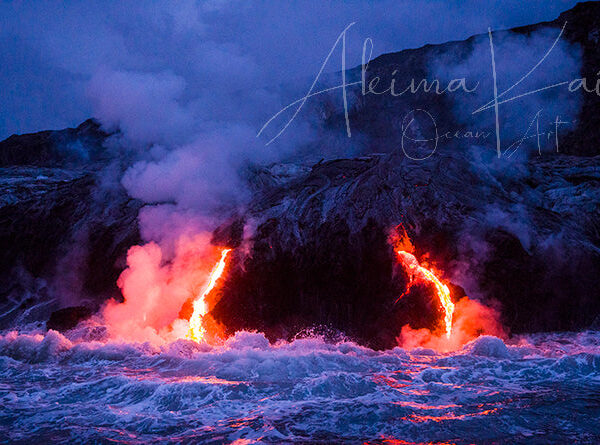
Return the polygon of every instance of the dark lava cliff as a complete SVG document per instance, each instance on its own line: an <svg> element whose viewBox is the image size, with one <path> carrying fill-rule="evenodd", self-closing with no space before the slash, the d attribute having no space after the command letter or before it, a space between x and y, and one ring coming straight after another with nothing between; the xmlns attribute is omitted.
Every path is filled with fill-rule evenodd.
<svg viewBox="0 0 600 445"><path fill-rule="evenodd" d="M85 305L94 310L108 298L121 298L115 282L125 264L125 254L130 246L139 242L137 218L141 203L129 198L123 188L103 185L109 175L122 175L118 154L110 148L110 135L102 131L98 123L88 120L76 128L9 137L0 143L0 247L0 304L3 310L0 316L0 326L8 326L47 319L51 311L63 306Z"/></svg>
<svg viewBox="0 0 600 445"><path fill-rule="evenodd" d="M432 320L424 318L424 298L405 298L395 303L406 287L406 278L398 268L388 237L391 229L402 223L417 248L417 257L425 256L445 272L445 278L460 287L454 289L455 300L464 289L469 296L500 303L503 323L514 332L579 329L589 326L600 312L600 206L600 155L597 94L585 94L583 98L556 95L556 100L581 100L576 124L561 136L561 150L530 151L520 158L507 156L497 159L493 137L484 143L458 140L439 147L431 157L431 146L415 144L413 154L401 150L402 118L413 109L424 109L451 128L470 130L456 116L452 95L363 95L358 87L350 90L349 121L363 143L361 158L325 161L290 176L281 175L282 166L261 170L255 175L256 197L243 219L254 227L249 254L236 259L213 315L231 330L258 329L275 338L289 336L308 326L326 326L376 347L393 346L399 327L408 322L413 327L432 327ZM598 39L600 4L588 3L579 5L552 22L520 28L499 35L532 36L541 31L556 36L564 25L564 39L582 50L580 74L594 83L600 63ZM477 45L487 44L487 36L476 36L471 39L384 55L370 62L367 80L380 76L382 85L390 85L390 79L427 79L431 62L447 54L466 59ZM339 142L328 136L327 128L346 129L342 107L326 98L316 112L325 117L322 144ZM359 68L348 72L352 80L361 77Z"/></svg>
<svg viewBox="0 0 600 445"><path fill-rule="evenodd" d="M226 221L215 233L215 244L246 247L235 251L213 316L231 332L241 329L261 329L271 338L286 338L313 327L338 331L373 347L393 347L400 326L435 327L440 315L428 289L417 290L396 302L406 289L407 277L397 263L388 236L401 223L416 247L416 255L436 265L453 285L455 299L465 292L471 297L499 304L503 321L513 332L587 328L600 313L600 132L599 95L580 94L576 124L561 136L561 150L534 151L509 159L497 158L493 139L476 144L457 140L440 147L430 157L427 146L415 146L416 153L427 159L413 160L401 150L403 116L415 108L426 109L454 128L466 128L456 114L452 96L419 94L396 98L389 95L363 95L354 87L349 115L358 142L357 157L324 160L315 164L290 161L284 164L250 167L246 173L254 197L245 211L223 216ZM108 175L120 175L128 165L111 138L95 121L87 121L77 128L12 137L0 143L0 158L2 197L0 204L0 278L1 326L9 326L16 320L46 320L52 310L68 306L86 306L94 311L107 298L120 298L115 286L128 247L140 241L136 218L142 203L129 198L122 187L107 187L103 180ZM543 30L560 30L566 20L564 39L581 50L581 76L596 80L600 64L600 4L588 1L561 15L556 21L502 32L527 37ZM429 76L431 61L448 54L465 59L488 36L476 36L470 39L379 56L369 64L369 76L424 79ZM306 149L307 153L330 152L329 145L339 146L345 123L344 113L331 95L315 103L310 110L323 137ZM360 67L348 72L353 79L360 78ZM87 315L89 310L75 309L74 317ZM70 319L63 311L52 320Z"/></svg>

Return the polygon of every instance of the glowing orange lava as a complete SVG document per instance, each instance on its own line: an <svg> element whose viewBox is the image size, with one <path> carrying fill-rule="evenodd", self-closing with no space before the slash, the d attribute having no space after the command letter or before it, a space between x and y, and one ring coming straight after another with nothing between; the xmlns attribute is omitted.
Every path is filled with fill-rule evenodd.
<svg viewBox="0 0 600 445"><path fill-rule="evenodd" d="M208 311L208 306L204 298L212 291L215 286L217 281L223 273L226 263L226 258L231 249L227 248L222 250L220 260L211 272L209 281L202 293L193 301L193 312L189 322L189 331L186 338L199 342L204 339L206 331L203 324L203 319Z"/></svg>
<svg viewBox="0 0 600 445"><path fill-rule="evenodd" d="M452 327L452 320L455 307L450 297L450 292L448 287L439 280L433 272L421 266L414 255L404 250L398 250L397 253L401 262L409 272L410 284L419 279L429 282L434 284L440 302L445 312L445 319L446 337L450 338Z"/></svg>

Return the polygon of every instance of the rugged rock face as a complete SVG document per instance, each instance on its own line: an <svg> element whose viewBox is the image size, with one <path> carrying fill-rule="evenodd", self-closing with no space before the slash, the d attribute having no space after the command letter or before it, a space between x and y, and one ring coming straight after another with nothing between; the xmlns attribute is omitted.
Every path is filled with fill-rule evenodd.
<svg viewBox="0 0 600 445"><path fill-rule="evenodd" d="M95 162L109 161L108 152L103 149L103 143L109 135L101 129L98 123L90 119L75 128L71 128L55 131L44 131L36 133L20 135L13 135L0 143L0 167L28 166L64 168L75 167L80 168Z"/></svg>
<svg viewBox="0 0 600 445"><path fill-rule="evenodd" d="M314 166L311 171L288 183L268 189L258 198L248 218L259 221L248 256L239 255L228 276L221 301L212 314L231 329L261 329L274 337L292 335L312 324L330 326L376 347L390 347L402 324L409 323L414 327L432 327L432 320L418 320L429 312L413 306L424 300L394 302L405 291L406 279L398 269L388 237L390 229L401 223L406 227L420 257L425 254L446 273L446 278L465 288L468 295L500 301L505 323L515 331L571 329L587 326L600 311L597 289L600 282L600 246L596 216L600 209L600 158L559 155L528 162L522 176L508 174L503 178L482 177L464 153L454 151L437 155L427 162L412 161L397 153L360 159L331 161ZM505 163L501 166L506 172L512 165Z"/></svg>
<svg viewBox="0 0 600 445"><path fill-rule="evenodd" d="M109 135L101 131L98 124L90 120L76 128L11 137L0 143L0 191L0 243L3 247L0 251L0 302L3 308L0 324L4 326L18 322L44 320L53 308L86 301L93 308L106 299L112 297L119 298L116 280L124 265L124 256L128 248L139 241L137 214L141 204L129 198L123 188L109 189L102 187L103 178L112 173L110 150L103 147ZM12 309L19 305L28 309L17 317Z"/></svg>
<svg viewBox="0 0 600 445"><path fill-rule="evenodd" d="M358 158L325 160L315 165L294 162L250 169L248 177L255 194L245 214L235 216L214 233L213 243L237 248L232 255L218 304L212 310L213 317L231 332L241 329L259 329L273 339L290 337L310 327L340 332L378 349L393 346L402 324L438 329L442 314L430 288L413 288L406 296L407 276L397 262L388 235L401 223L416 247L416 256L436 265L452 283L455 300L463 294L500 304L503 320L513 332L586 328L600 315L600 134L599 95L584 94L577 126L562 139L561 151L513 159L496 159L493 147L481 148L459 141L447 144L428 157L431 149L417 145L415 154L427 158L417 162L399 151L403 117L412 109L425 108L451 125L461 126L452 111L456 104L448 96L416 94L397 99L388 95L361 95L359 89L352 89L350 115ZM103 188L104 175L121 174L125 166L118 151L109 149L111 135L102 132L94 121L86 121L79 128L17 136L0 143L0 241L3 247L0 253L0 325L47 319L51 311L62 306L77 306L54 315L50 326L67 327L87 314L83 306L95 308L108 297L120 298L115 285L127 248L140 241L136 219L141 203L128 198L124 190ZM505 32L526 36L543 29L560 30L566 20L565 38L582 49L582 74L595 82L599 67L600 3L589 2L577 6L554 21ZM429 78L429 61L450 54L464 60L488 36L476 36L466 40L384 55L369 63L369 77L380 76L386 86L391 78ZM342 145L335 129L344 130L344 112L330 96L312 105L323 137L306 151L337 152L328 148ZM352 79L360 79L360 67L348 72Z"/></svg>
<svg viewBox="0 0 600 445"><path fill-rule="evenodd" d="M391 347L401 325L410 322L413 327L435 327L440 315L424 320L425 307L432 311L431 292L394 303L406 288L406 278L397 270L396 259L387 238L391 228L404 224L421 258L425 256L445 272L445 278L462 287L472 297L500 302L503 322L514 332L587 328L600 312L600 244L598 218L600 214L600 133L597 128L599 95L585 94L576 126L561 142L561 153L548 152L515 160L495 159L493 143L484 148L458 141L439 148L434 155L420 161L412 160L401 151L402 119L411 109L422 108L460 129L452 113L452 97L418 94L395 98L389 94L364 96L357 89L351 90L350 121L365 157L322 162L291 177L281 177L282 165L261 171L256 183L257 197L244 217L255 229L249 253L235 255L220 301L211 313L232 332L238 329L259 329L274 338L289 337L310 326L328 326L374 347ZM562 14L556 21L505 31L523 36L550 29L556 35L567 21L564 38L582 48L582 74L594 82L600 62L597 40L600 30L600 3L588 2ZM369 79L378 76L386 87L392 79L428 79L428 63L449 53L462 60L488 36L476 36L466 40L384 55L369 63ZM315 111L324 117L323 148L337 141L328 138L328 129L345 127L343 109L327 99ZM431 149L417 146L413 157L426 157ZM360 79L360 68L348 72L352 80Z"/></svg>
<svg viewBox="0 0 600 445"><path fill-rule="evenodd" d="M46 324L47 329L52 329L58 331L65 331L73 328L82 320L86 319L92 315L92 311L88 308L84 306L75 306L57 310L52 313Z"/></svg>

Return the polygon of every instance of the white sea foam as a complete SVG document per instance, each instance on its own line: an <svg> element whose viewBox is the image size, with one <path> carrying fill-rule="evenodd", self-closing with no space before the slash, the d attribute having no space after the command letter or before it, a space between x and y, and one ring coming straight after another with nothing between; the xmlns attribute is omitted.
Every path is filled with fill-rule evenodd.
<svg viewBox="0 0 600 445"><path fill-rule="evenodd" d="M111 440L127 443L140 443L154 440L226 443L313 441L324 443L383 443L391 438L415 443L428 442L560 442L568 439L592 442L600 438L597 420L600 413L600 332L548 334L516 338L506 344L496 337L482 336L454 353L440 354L428 349L374 351L348 341L334 344L315 337L271 345L261 333L240 332L220 346L201 345L182 340L161 346L103 341L83 341L77 332L66 336L52 331L45 334L8 332L0 336L0 438L11 441L72 441L87 442Z"/></svg>

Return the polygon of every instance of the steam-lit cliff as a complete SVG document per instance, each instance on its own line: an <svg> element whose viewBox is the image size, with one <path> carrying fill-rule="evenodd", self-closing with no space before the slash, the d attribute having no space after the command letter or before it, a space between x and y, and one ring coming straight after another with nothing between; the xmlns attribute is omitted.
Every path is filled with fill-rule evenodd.
<svg viewBox="0 0 600 445"><path fill-rule="evenodd" d="M402 148L403 120L412 109L425 109L447 127L466 132L473 126L469 116L461 114L461 97L420 93L402 96L362 94L358 85L350 89L349 121L353 131L353 156L344 156L343 148L320 162L306 161L344 140L345 115L337 94L324 95L308 109L322 137L298 151L303 155L272 165L249 165L242 174L253 194L245 207L223 210L214 243L243 248L235 251L218 302L210 313L232 333L240 329L258 329L272 338L289 337L306 328L325 327L376 347L394 346L399 326L434 327L439 317L428 288L415 290L397 302L406 289L407 277L398 265L388 236L401 224L416 247L416 254L442 270L457 299L464 294L499 307L504 324L514 331L567 330L588 327L600 313L600 137L599 96L593 93L543 97L552 105L564 100L577 121L561 134L560 151L547 144L540 152L525 148L516 156L497 159L493 137L484 141L457 139L439 146L430 157L427 144L414 144L413 160ZM54 318L56 328L72 326L81 316L94 311L109 298L120 298L116 283L129 247L140 242L137 217L143 202L129 198L119 179L130 164L115 133L106 132L92 119L73 129L14 136L0 143L0 239L3 247L0 254L0 326L45 320L57 309L85 305L91 311L69 310ZM551 42L563 26L567 51L578 52L579 74L595 84L599 65L600 5L591 2L578 5L554 21L494 34L498 40L539 38ZM378 75L387 86L391 79L424 79L451 65L447 60L468 61L489 38L486 34L465 40L383 55L370 62L367 81ZM350 79L360 79L361 67L348 71ZM506 120L524 113L521 108L511 109Z"/></svg>

